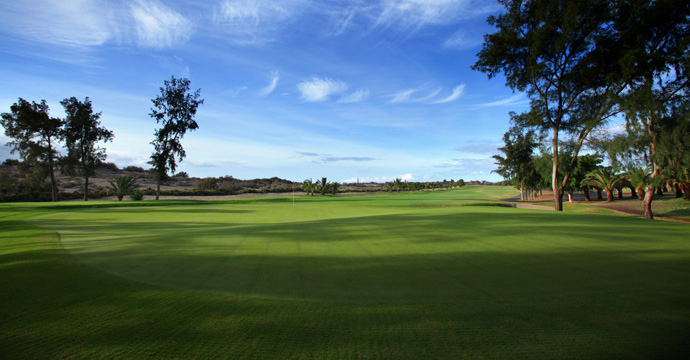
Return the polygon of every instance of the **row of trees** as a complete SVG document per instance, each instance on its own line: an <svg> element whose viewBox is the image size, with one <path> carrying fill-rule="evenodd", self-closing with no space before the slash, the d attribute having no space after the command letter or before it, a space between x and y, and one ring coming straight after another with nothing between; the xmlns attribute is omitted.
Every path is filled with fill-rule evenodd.
<svg viewBox="0 0 690 360"><path fill-rule="evenodd" d="M445 184L442 183L432 182L423 183L419 182L410 182L397 178L390 182L385 182L385 190L390 192L395 191L399 192L402 191L411 191L430 190L434 190L438 187L439 188L445 188L450 189L464 186L464 180L461 179L456 182L451 181Z"/></svg>
<svg viewBox="0 0 690 360"><path fill-rule="evenodd" d="M5 145L11 146L11 153L18 153L21 159L18 165L19 172L27 179L29 191L37 191L49 176L52 196L52 201L57 201L58 193L55 171L58 167L64 173L70 176L78 175L84 177L84 201L88 200L88 192L89 180L107 157L106 150L98 144L112 141L115 135L100 124L101 113L95 113L88 96L83 102L73 97L60 101L67 115L64 119L50 116L46 100L29 102L21 98L10 107L10 112L1 113L1 122L7 136L12 140ZM154 139L151 143L155 149L149 161L156 175L157 183L156 200L160 195L160 182L174 172L178 164L186 155L180 141L188 130L198 130L198 125L194 119L198 106L204 102L200 98L200 89L190 94L189 89L190 82L187 78L177 79L173 76L170 80L166 80L157 97L152 100L153 106L150 115L162 126L154 132ZM60 152L61 144L67 149L65 154Z"/></svg>
<svg viewBox="0 0 690 360"><path fill-rule="evenodd" d="M316 192L318 192L322 195L325 195L328 191L335 195L337 194L340 188L340 184L337 182L328 182L327 177L323 177L319 180L314 181L311 179L305 179L301 186L301 189L306 192L310 195L312 195Z"/></svg>
<svg viewBox="0 0 690 360"><path fill-rule="evenodd" d="M687 172L687 135L686 131L690 108L688 104L690 61L688 55L690 44L690 2L679 0L652 1L648 0L615 1L603 0L499 0L506 10L502 15L489 17L488 22L497 28L497 32L485 36L484 45L473 68L488 74L490 78L502 74L512 89L526 92L530 99L530 110L520 114L512 114L513 128L505 135L513 141L507 147L532 141L547 144L551 155L551 185L556 210L563 211L563 196L577 167L580 151L592 142L590 138L613 118L625 117L627 132L618 143L629 145L627 149L617 148L616 158L629 158L638 169L651 165L650 181L644 187L644 209L646 218L652 218L651 203L664 169L674 168L676 172ZM520 168L530 151L523 149L516 160L506 153L506 163L522 182L529 170ZM674 150L681 150L682 154L668 156Z"/></svg>
<svg viewBox="0 0 690 360"><path fill-rule="evenodd" d="M63 172L71 176L78 175L84 177L84 200L87 200L89 178L94 174L96 169L106 158L105 149L98 146L99 142L111 141L114 137L113 133L100 125L100 113L94 113L89 97L82 101L72 97L59 102L64 106L66 115L64 119L49 116L49 106L44 99L39 103L27 101L21 98L10 107L10 112L2 114L2 125L11 141L7 143L13 153L18 152L22 160L18 166L19 171L25 175L33 189L39 187L49 176L51 187L52 201L57 201L58 192L55 177L55 169L60 166ZM59 151L60 143L63 143L67 150L66 155L61 155Z"/></svg>

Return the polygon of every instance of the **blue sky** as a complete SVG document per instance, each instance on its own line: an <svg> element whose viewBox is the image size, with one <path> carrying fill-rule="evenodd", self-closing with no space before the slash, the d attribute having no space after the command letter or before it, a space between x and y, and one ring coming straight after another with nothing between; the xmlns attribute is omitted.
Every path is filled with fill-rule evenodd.
<svg viewBox="0 0 690 360"><path fill-rule="evenodd" d="M204 103L195 117L201 129L188 133L182 141L188 157L177 168L197 177L231 175L238 178L279 177L297 181L325 176L334 181L388 181L397 177L415 181L454 179L498 181L492 158L510 124L508 112L526 110L527 97L506 87L503 78L488 79L486 75L470 69L482 44L482 35L494 30L486 24L486 16L502 11L497 2L468 0L379 0L357 1L259 0L171 1L149 0L25 0L0 3L0 111L6 112L20 96L28 101L46 99L54 116L65 116L59 101L67 97L90 98L96 111L102 112L102 125L116 133L113 143L107 143L108 161L121 165L147 166L156 123L148 114L161 85L172 76L189 78L193 89L200 88ZM8 148L0 147L0 159L10 157ZM9 140L2 134L0 140L3 144Z"/></svg>

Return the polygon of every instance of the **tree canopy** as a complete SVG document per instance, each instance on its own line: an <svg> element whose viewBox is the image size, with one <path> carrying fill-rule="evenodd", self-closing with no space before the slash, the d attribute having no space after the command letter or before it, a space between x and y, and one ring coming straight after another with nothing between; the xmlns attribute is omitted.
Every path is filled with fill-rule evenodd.
<svg viewBox="0 0 690 360"><path fill-rule="evenodd" d="M157 192L156 197L158 201L160 194L160 183L170 172L174 173L178 163L186 157L181 141L187 131L192 131L198 129L198 125L194 118L200 105L205 101L200 98L200 88L190 94L190 80L186 78L176 79L173 75L170 80L164 80L164 86L160 88L160 94L155 98L151 100L154 106L151 110L150 116L155 119L157 123L161 124L161 128L157 129L154 134L155 138L151 143L154 147L154 151L150 158L149 164L151 164L157 175Z"/></svg>
<svg viewBox="0 0 690 360"><path fill-rule="evenodd" d="M5 130L5 135L12 139L6 144L12 148L11 153L19 152L22 161L18 167L23 174L30 175L31 183L39 184L44 182L46 177L50 176L51 183L52 201L57 201L57 187L54 173L56 161L58 159L57 142L61 140L63 135L62 130L64 123L61 119L49 116L49 108L44 99L39 104L34 101L30 103L20 97L17 102L12 105L9 113L2 113L2 125Z"/></svg>
<svg viewBox="0 0 690 360"><path fill-rule="evenodd" d="M91 102L87 96L82 103L75 96L61 101L66 113L64 132L64 138L68 152L63 161L63 170L70 175L77 174L84 177L84 200L88 201L88 192L89 178L94 175L97 168L107 157L106 150L96 145L100 142L112 141L114 133L99 125L101 113L94 113Z"/></svg>

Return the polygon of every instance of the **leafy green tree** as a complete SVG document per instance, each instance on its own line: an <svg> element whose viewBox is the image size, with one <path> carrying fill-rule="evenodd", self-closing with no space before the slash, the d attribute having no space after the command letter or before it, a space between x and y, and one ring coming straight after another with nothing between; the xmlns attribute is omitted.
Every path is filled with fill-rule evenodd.
<svg viewBox="0 0 690 360"><path fill-rule="evenodd" d="M120 201L126 196L131 194L136 187L136 183L135 179L131 176L127 175L122 175L118 176L115 176L111 182L110 180L110 186L109 190L117 197L118 201Z"/></svg>
<svg viewBox="0 0 690 360"><path fill-rule="evenodd" d="M662 145L662 129L669 128L668 124L687 111L690 64L688 58L690 47L690 3L682 0L654 1L635 0L620 2L618 16L612 26L621 34L619 45L627 50L619 62L623 67L623 75L629 78L630 86L621 102L626 116L628 136L633 138L639 143L646 143L643 149L635 149L644 153L652 165L649 184L645 188L643 207L645 218L653 219L652 202L659 180L662 176L664 154L658 150Z"/></svg>
<svg viewBox="0 0 690 360"><path fill-rule="evenodd" d="M597 169L598 165L603 162L602 156L597 153L593 154L590 154L578 156L575 168L573 169L570 181L570 188L583 191L585 201L591 201L589 194L591 187L588 185L582 183L582 182L588 174Z"/></svg>
<svg viewBox="0 0 690 360"><path fill-rule="evenodd" d="M302 183L301 188L302 190L306 192L310 195L313 196L313 194L316 189L316 187L312 179L307 179Z"/></svg>
<svg viewBox="0 0 690 360"><path fill-rule="evenodd" d="M601 167L589 173L582 182L584 186L587 185L596 187L601 188L605 190L607 195L607 202L613 202L613 189L623 180L623 176L619 174L615 174L614 170L610 167Z"/></svg>
<svg viewBox="0 0 690 360"><path fill-rule="evenodd" d="M643 200L645 194L644 190L650 182L651 168L650 166L643 168L639 166L632 166L624 175L626 179L630 182L631 186L635 188L639 200Z"/></svg>
<svg viewBox="0 0 690 360"><path fill-rule="evenodd" d="M10 106L10 113L2 113L0 120L7 136L12 140L5 145L12 147L11 153L19 152L22 162L18 164L18 168L25 176L30 171L36 176L38 182L44 182L46 172L50 177L52 197L52 201L57 201L57 187L54 172L58 155L55 144L62 139L62 130L64 123L61 119L49 117L49 108L44 99L39 103L26 101L20 97L17 102Z"/></svg>
<svg viewBox="0 0 690 360"><path fill-rule="evenodd" d="M394 183L394 187L399 193L403 188L403 183L402 179L398 178L396 178L393 183Z"/></svg>
<svg viewBox="0 0 690 360"><path fill-rule="evenodd" d="M328 182L326 177L322 177L322 179L317 181L315 185L317 190L322 194L320 195L325 195L325 194L328 190L330 183Z"/></svg>
<svg viewBox="0 0 690 360"><path fill-rule="evenodd" d="M538 144L534 131L523 132L521 128L517 126L512 126L509 131L505 133L503 138L505 146L497 149L504 154L492 156L496 161L497 169L491 171L499 174L517 188L521 190L521 200L525 198L526 186L531 188L530 179L533 178L536 172L533 161L533 152L537 148ZM515 113L511 113L511 116L515 117Z"/></svg>
<svg viewBox="0 0 690 360"><path fill-rule="evenodd" d="M99 125L101 113L94 113L91 102L87 96L83 103L75 97L72 97L61 101L66 113L64 129L64 137L68 153L63 159L63 171L70 175L80 174L84 179L84 201L88 201L88 192L89 178L95 174L97 168L107 158L106 149L96 145L100 142L112 141L114 133Z"/></svg>
<svg viewBox="0 0 690 360"><path fill-rule="evenodd" d="M164 80L164 86L160 88L160 94L152 100L153 106L149 115L163 126L155 131L155 139L150 143L155 147L148 163L152 165L156 175L157 185L156 200L159 200L161 181L168 177L168 173L174 173L178 163L186 157L186 153L181 145L181 141L187 131L192 131L198 129L198 125L194 118L200 105L205 101L200 98L200 88L191 94L189 90L190 81L186 78L176 79L173 75L170 80Z"/></svg>
<svg viewBox="0 0 690 360"><path fill-rule="evenodd" d="M617 112L612 96L622 91L626 87L623 83L611 81L609 75L616 70L617 63L611 60L611 55L619 48L608 45L615 44L615 37L607 25L611 22L612 2L604 0L499 0L506 10L502 15L489 17L488 22L499 30L495 33L486 35L483 48L478 55L478 60L471 68L487 73L491 78L501 73L505 75L507 83L512 89L526 92L530 98L530 111L517 118L526 126L534 127L545 133L550 132L552 156L552 187L554 191L554 206L557 211L562 211L563 191L567 185L579 151L588 134ZM559 144L561 135L570 135L575 145L570 155L571 162L561 177Z"/></svg>
<svg viewBox="0 0 690 360"><path fill-rule="evenodd" d="M330 184L333 195L336 195L338 193L340 186L341 185L337 182L333 182Z"/></svg>

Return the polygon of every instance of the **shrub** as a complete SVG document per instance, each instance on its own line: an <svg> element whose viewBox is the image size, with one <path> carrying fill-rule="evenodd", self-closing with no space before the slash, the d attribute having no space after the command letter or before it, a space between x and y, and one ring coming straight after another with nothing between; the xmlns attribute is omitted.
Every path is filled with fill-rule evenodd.
<svg viewBox="0 0 690 360"><path fill-rule="evenodd" d="M211 177L207 178L201 179L197 185L197 189L200 190L208 190L217 189L218 185L217 184L217 179L213 177Z"/></svg>
<svg viewBox="0 0 690 360"><path fill-rule="evenodd" d="M99 166L99 168L106 169L113 171L119 171L119 167L114 163L110 162L106 163L101 163Z"/></svg>
<svg viewBox="0 0 690 360"><path fill-rule="evenodd" d="M130 195L131 200L135 201L139 201L143 200L144 195L139 189L135 189Z"/></svg>
<svg viewBox="0 0 690 360"><path fill-rule="evenodd" d="M118 198L118 201L122 201L123 197L129 194L134 190L135 186L135 179L131 176L115 176L112 182L110 182L110 186L109 190Z"/></svg>
<svg viewBox="0 0 690 360"><path fill-rule="evenodd" d="M173 176L175 177L188 178L189 176L187 172L182 171L177 173Z"/></svg>
<svg viewBox="0 0 690 360"><path fill-rule="evenodd" d="M15 166L19 165L19 160L15 159L5 159L2 165L8 165Z"/></svg>
<svg viewBox="0 0 690 360"><path fill-rule="evenodd" d="M122 169L125 171L132 172L143 172L147 171L143 168L138 166L128 166Z"/></svg>

